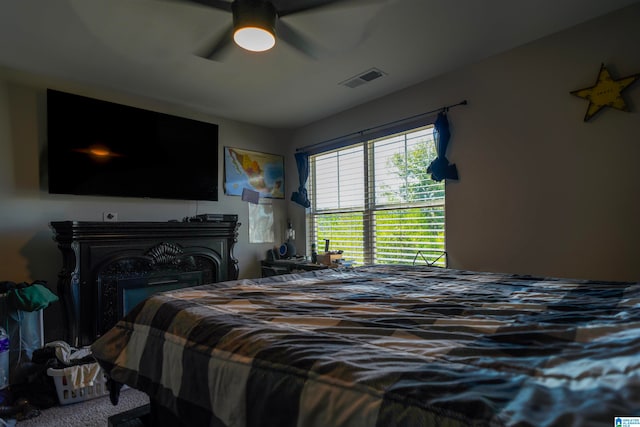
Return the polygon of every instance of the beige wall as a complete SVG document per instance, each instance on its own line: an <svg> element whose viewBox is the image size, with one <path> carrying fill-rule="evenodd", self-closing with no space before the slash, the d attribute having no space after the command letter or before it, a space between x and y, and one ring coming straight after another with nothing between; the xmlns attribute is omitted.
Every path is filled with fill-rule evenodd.
<svg viewBox="0 0 640 427"><path fill-rule="evenodd" d="M239 261L240 277L260 277L259 262L273 244L249 244L248 239L248 206L238 196L226 196L220 186L219 202L158 200L126 198L50 195L42 182L41 171L45 165L41 158L46 142L46 95L44 87L37 86L0 79L0 280L20 281L46 280L54 291L62 259L49 228L49 222L63 220L101 221L103 212L117 212L121 221L165 221L182 218L200 213L229 213L238 215L241 225L234 255ZM88 90L81 93L113 101L219 124L219 159L220 181L222 185L223 145L278 153L283 140L288 139L288 134L219 118L199 115L182 108L154 104L144 100L136 100ZM273 200L277 244L281 243L286 221L287 201ZM48 323L47 336L54 337L61 333L59 308L57 304L45 311L45 319Z"/></svg>
<svg viewBox="0 0 640 427"><path fill-rule="evenodd" d="M446 185L446 243L451 267L553 276L621 280L640 280L640 81L624 92L633 113L607 109L588 123L582 122L588 102L570 95L570 91L593 85L603 61L616 78L640 72L640 4L621 11L393 94L305 127L294 133L293 148L319 142L397 119L414 115L466 99L470 105L450 110L452 138L447 157L458 166L460 180ZM303 222L304 209L291 206L290 210L299 224Z"/></svg>

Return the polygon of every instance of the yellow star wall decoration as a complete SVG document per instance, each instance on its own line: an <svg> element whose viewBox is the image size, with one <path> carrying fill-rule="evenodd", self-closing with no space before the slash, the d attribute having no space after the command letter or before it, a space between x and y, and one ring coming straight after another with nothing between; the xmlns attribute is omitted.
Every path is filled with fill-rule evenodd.
<svg viewBox="0 0 640 427"><path fill-rule="evenodd" d="M640 78L640 73L614 80L607 69L602 63L596 83L590 87L569 92L574 95L588 100L589 104L584 119L585 122L589 120L601 110L605 107L609 107L624 111L629 111L628 107L622 96L622 91Z"/></svg>

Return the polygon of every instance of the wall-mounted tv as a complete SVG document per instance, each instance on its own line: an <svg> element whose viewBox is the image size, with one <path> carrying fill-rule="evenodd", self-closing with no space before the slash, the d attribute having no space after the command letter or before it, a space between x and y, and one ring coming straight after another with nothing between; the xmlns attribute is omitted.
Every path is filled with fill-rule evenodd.
<svg viewBox="0 0 640 427"><path fill-rule="evenodd" d="M218 125L150 111L48 89L47 94L48 180L49 192L56 194L92 195L192 200L218 200Z"/></svg>

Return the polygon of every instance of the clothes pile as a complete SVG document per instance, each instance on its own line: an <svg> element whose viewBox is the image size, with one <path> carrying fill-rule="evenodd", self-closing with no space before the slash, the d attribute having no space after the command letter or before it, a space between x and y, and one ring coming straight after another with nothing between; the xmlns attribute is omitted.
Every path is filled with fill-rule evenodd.
<svg viewBox="0 0 640 427"><path fill-rule="evenodd" d="M70 346L69 344L63 341L55 341L45 345L42 354L38 354L38 357L48 356L52 360L54 355L56 363L60 367L48 366L55 369L62 369L66 378L66 383L70 386L71 390L78 390L82 388L93 386L98 379L101 372L100 367L93 357L89 346L78 349Z"/></svg>
<svg viewBox="0 0 640 427"><path fill-rule="evenodd" d="M18 420L28 419L39 415L39 409L46 409L59 404L54 379L46 373L49 368L64 370L67 383L73 390L93 385L101 373L100 368L92 355L89 347L76 348L63 341L55 341L46 344L43 348L34 351L31 361L20 365L19 371L16 376L16 383L11 386L11 395L12 405L6 405L5 412L0 405L0 417L11 415Z"/></svg>
<svg viewBox="0 0 640 427"><path fill-rule="evenodd" d="M53 302L58 301L58 297L47 288L45 281L38 280L32 283L25 282L17 283L10 281L0 281L0 316L2 320L2 327L8 334L8 347L3 363L2 370L7 377L11 374L11 386L5 381L0 392L0 426L12 426L19 420L34 418L40 414L39 408L52 406L56 402L50 403L45 399L40 401L43 405L39 406L27 396L32 393L22 393L27 389L34 388L42 390L48 386L41 387L36 384L40 369L32 364L31 359L34 351L38 349L42 344L41 311ZM22 379L17 382L15 378L22 373ZM44 393L50 396L50 389ZM55 399L55 388L53 395Z"/></svg>
<svg viewBox="0 0 640 427"><path fill-rule="evenodd" d="M50 303L58 300L58 297L47 288L45 281L36 281L30 284L26 282L17 283L9 281L2 281L0 284L0 293L6 293L8 301L15 309L29 312L38 311L48 307Z"/></svg>
<svg viewBox="0 0 640 427"><path fill-rule="evenodd" d="M58 297L47 288L45 281L37 280L31 283L23 282L17 283L9 281L0 281L0 318L2 322L0 326L9 334L10 350L10 373L16 365L25 357L30 360L33 351L43 346L42 311L52 303L58 301Z"/></svg>

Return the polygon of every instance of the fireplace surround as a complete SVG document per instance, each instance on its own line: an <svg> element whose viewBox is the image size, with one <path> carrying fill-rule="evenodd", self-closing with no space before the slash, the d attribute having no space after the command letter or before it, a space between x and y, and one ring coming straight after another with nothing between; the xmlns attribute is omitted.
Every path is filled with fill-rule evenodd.
<svg viewBox="0 0 640 427"><path fill-rule="evenodd" d="M99 222L63 221L50 223L62 255L62 268L59 274L57 290L61 300L65 321L65 340L75 346L89 345L110 328L139 302L153 293L202 284L237 279L238 275L238 262L233 255L233 248L237 240L237 215L215 215L216 220L203 222Z"/></svg>

